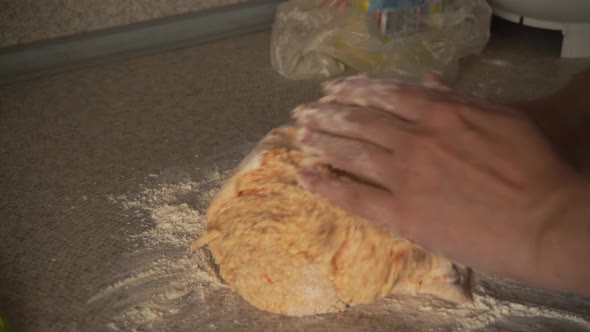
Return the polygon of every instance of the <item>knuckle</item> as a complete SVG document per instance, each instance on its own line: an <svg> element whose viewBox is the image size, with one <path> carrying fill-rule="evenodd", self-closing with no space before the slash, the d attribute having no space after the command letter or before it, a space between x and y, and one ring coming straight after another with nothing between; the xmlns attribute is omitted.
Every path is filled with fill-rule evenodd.
<svg viewBox="0 0 590 332"><path fill-rule="evenodd" d="M364 160L364 164L371 165L375 165L380 163L381 161L377 152L372 147L367 149L362 153L362 157L357 159L362 159Z"/></svg>
<svg viewBox="0 0 590 332"><path fill-rule="evenodd" d="M422 156L430 154L434 151L438 150L439 141L437 140L435 136L430 133L426 132L427 133L414 133L411 137L409 147L409 155L418 158Z"/></svg>
<svg viewBox="0 0 590 332"><path fill-rule="evenodd" d="M436 127L455 128L464 126L464 120L461 114L463 106L455 103L443 102L438 105L434 106L431 110L430 114L429 119L430 124Z"/></svg>
<svg viewBox="0 0 590 332"><path fill-rule="evenodd" d="M411 146L418 147L424 147L432 145L433 140L430 134L426 132L414 132L409 135L409 141L411 142Z"/></svg>
<svg viewBox="0 0 590 332"><path fill-rule="evenodd" d="M362 115L361 117L357 110L352 109L348 108L343 109L336 112L335 113L339 120L343 123L354 123L361 122L362 120Z"/></svg>
<svg viewBox="0 0 590 332"><path fill-rule="evenodd" d="M374 160L372 152L359 144L354 148L349 150L348 158L350 162L354 164L360 168L364 168L369 166L373 164Z"/></svg>

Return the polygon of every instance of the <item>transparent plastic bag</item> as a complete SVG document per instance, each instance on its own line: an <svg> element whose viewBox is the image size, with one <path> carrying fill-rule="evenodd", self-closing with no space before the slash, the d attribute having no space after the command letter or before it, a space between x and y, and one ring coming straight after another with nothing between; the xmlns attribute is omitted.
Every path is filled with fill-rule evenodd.
<svg viewBox="0 0 590 332"><path fill-rule="evenodd" d="M340 74L349 68L378 77L394 77L407 80L419 79L428 72L439 71L446 79L452 79L457 71L458 60L468 55L479 53L488 42L490 34L491 9L485 0L417 0L432 6L427 15L422 15L425 7L415 7L398 11L376 11L373 4L384 2L376 0L289 0L278 7L272 34L271 49L271 59L273 68L282 75L290 79L326 78Z"/></svg>

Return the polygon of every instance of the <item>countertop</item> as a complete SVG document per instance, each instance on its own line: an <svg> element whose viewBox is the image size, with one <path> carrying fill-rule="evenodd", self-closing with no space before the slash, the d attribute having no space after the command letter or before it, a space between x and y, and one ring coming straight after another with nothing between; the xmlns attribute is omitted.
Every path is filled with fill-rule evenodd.
<svg viewBox="0 0 590 332"><path fill-rule="evenodd" d="M288 81L272 71L269 56L270 31L207 44L0 86L0 310L5 311L15 331L104 331L107 327L114 330L285 330L320 330L343 325L345 330L377 330L403 326L445 331L462 328L453 319L453 311L449 309L447 319L429 328L410 316L393 322L382 317L397 317L395 312L378 314L362 309L308 320L280 317L260 312L233 298L228 312L222 302L207 297L188 303L196 295L194 291L183 298L186 303L161 301L167 313L149 312L159 320L155 323L120 314L133 308L141 313L141 300L133 293L142 287L167 287L156 283L174 284L174 276L131 284L140 277L145 265L160 259L176 259L186 254L186 246L167 242L161 252L145 237L158 223L155 207L144 194L164 191L175 184L195 184L181 190L182 197L158 201L164 205L183 204L197 217L203 215L207 197L256 142L271 129L289 121L289 111L296 105L320 97L319 81ZM463 61L456 88L489 99L502 102L534 98L557 89L574 73L590 65L590 60L559 59L560 34L496 21L490 43L482 54ZM488 288L491 279L480 277L486 294L496 298L538 305L538 315L495 315L497 319L478 325L477 329L524 331L532 327L590 331L590 300L566 295L527 289L507 281ZM228 302L232 292L222 287L218 296ZM149 208L132 210L142 203ZM561 318L547 312L562 313ZM191 187L199 193L192 196Z"/></svg>

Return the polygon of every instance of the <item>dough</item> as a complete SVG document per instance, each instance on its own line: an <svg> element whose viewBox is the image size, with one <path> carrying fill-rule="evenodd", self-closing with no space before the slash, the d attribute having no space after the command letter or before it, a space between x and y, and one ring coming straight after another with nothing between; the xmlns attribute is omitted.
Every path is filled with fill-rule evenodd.
<svg viewBox="0 0 590 332"><path fill-rule="evenodd" d="M220 268L220 274L244 299L261 310L287 315L300 316L338 311L350 305L374 302L390 293L431 294L459 304L471 299L468 276L469 270L459 266L442 257L429 253L407 240L395 236L345 212L322 198L304 191L296 182L296 175L303 162L303 152L293 144L297 128L283 127L272 131L241 165L212 201L207 212L207 229L204 235L193 244L191 250L207 245Z"/></svg>

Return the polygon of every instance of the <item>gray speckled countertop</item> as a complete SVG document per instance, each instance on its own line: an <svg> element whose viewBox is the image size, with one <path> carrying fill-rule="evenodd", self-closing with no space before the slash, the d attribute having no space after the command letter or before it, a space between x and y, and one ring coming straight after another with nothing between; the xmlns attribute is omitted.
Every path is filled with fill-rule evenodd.
<svg viewBox="0 0 590 332"><path fill-rule="evenodd" d="M102 331L118 309L107 304L91 305L87 302L116 276L125 274L129 267L130 246L125 236L139 233L149 226L110 203L108 197L131 193L151 174L161 174L157 181L172 182L182 178L200 178L207 169L225 171L234 167L248 149L269 130L288 121L290 108L319 96L318 81L287 81L273 72L269 63L269 31L209 44L70 72L43 78L0 86L0 306L8 315L16 331ZM455 87L497 101L527 99L555 90L577 71L590 65L590 60L559 60L559 34L502 23L496 24L491 42L483 54L466 60ZM235 330L284 329L290 325L313 331L313 326L288 324L292 321L263 314L250 309L237 311ZM357 312L340 321L359 330L375 329L374 322ZM497 322L499 330L521 331L532 326L517 322ZM588 301L572 298L577 316L588 318ZM326 323L331 317L315 320L315 327L335 327ZM558 296L555 307L567 308L567 297ZM584 331L589 325L564 325L564 329ZM504 287L505 292L519 295L519 288ZM169 330L185 330L168 321ZM186 330L200 330L204 328L188 324ZM552 294L545 294L545 299L551 303Z"/></svg>
<svg viewBox="0 0 590 332"><path fill-rule="evenodd" d="M83 33L166 17L209 9L243 2L248 0L128 0L124 1L112 0L68 0L46 1L42 2L34 0L0 0L0 47L18 45L53 38Z"/></svg>

